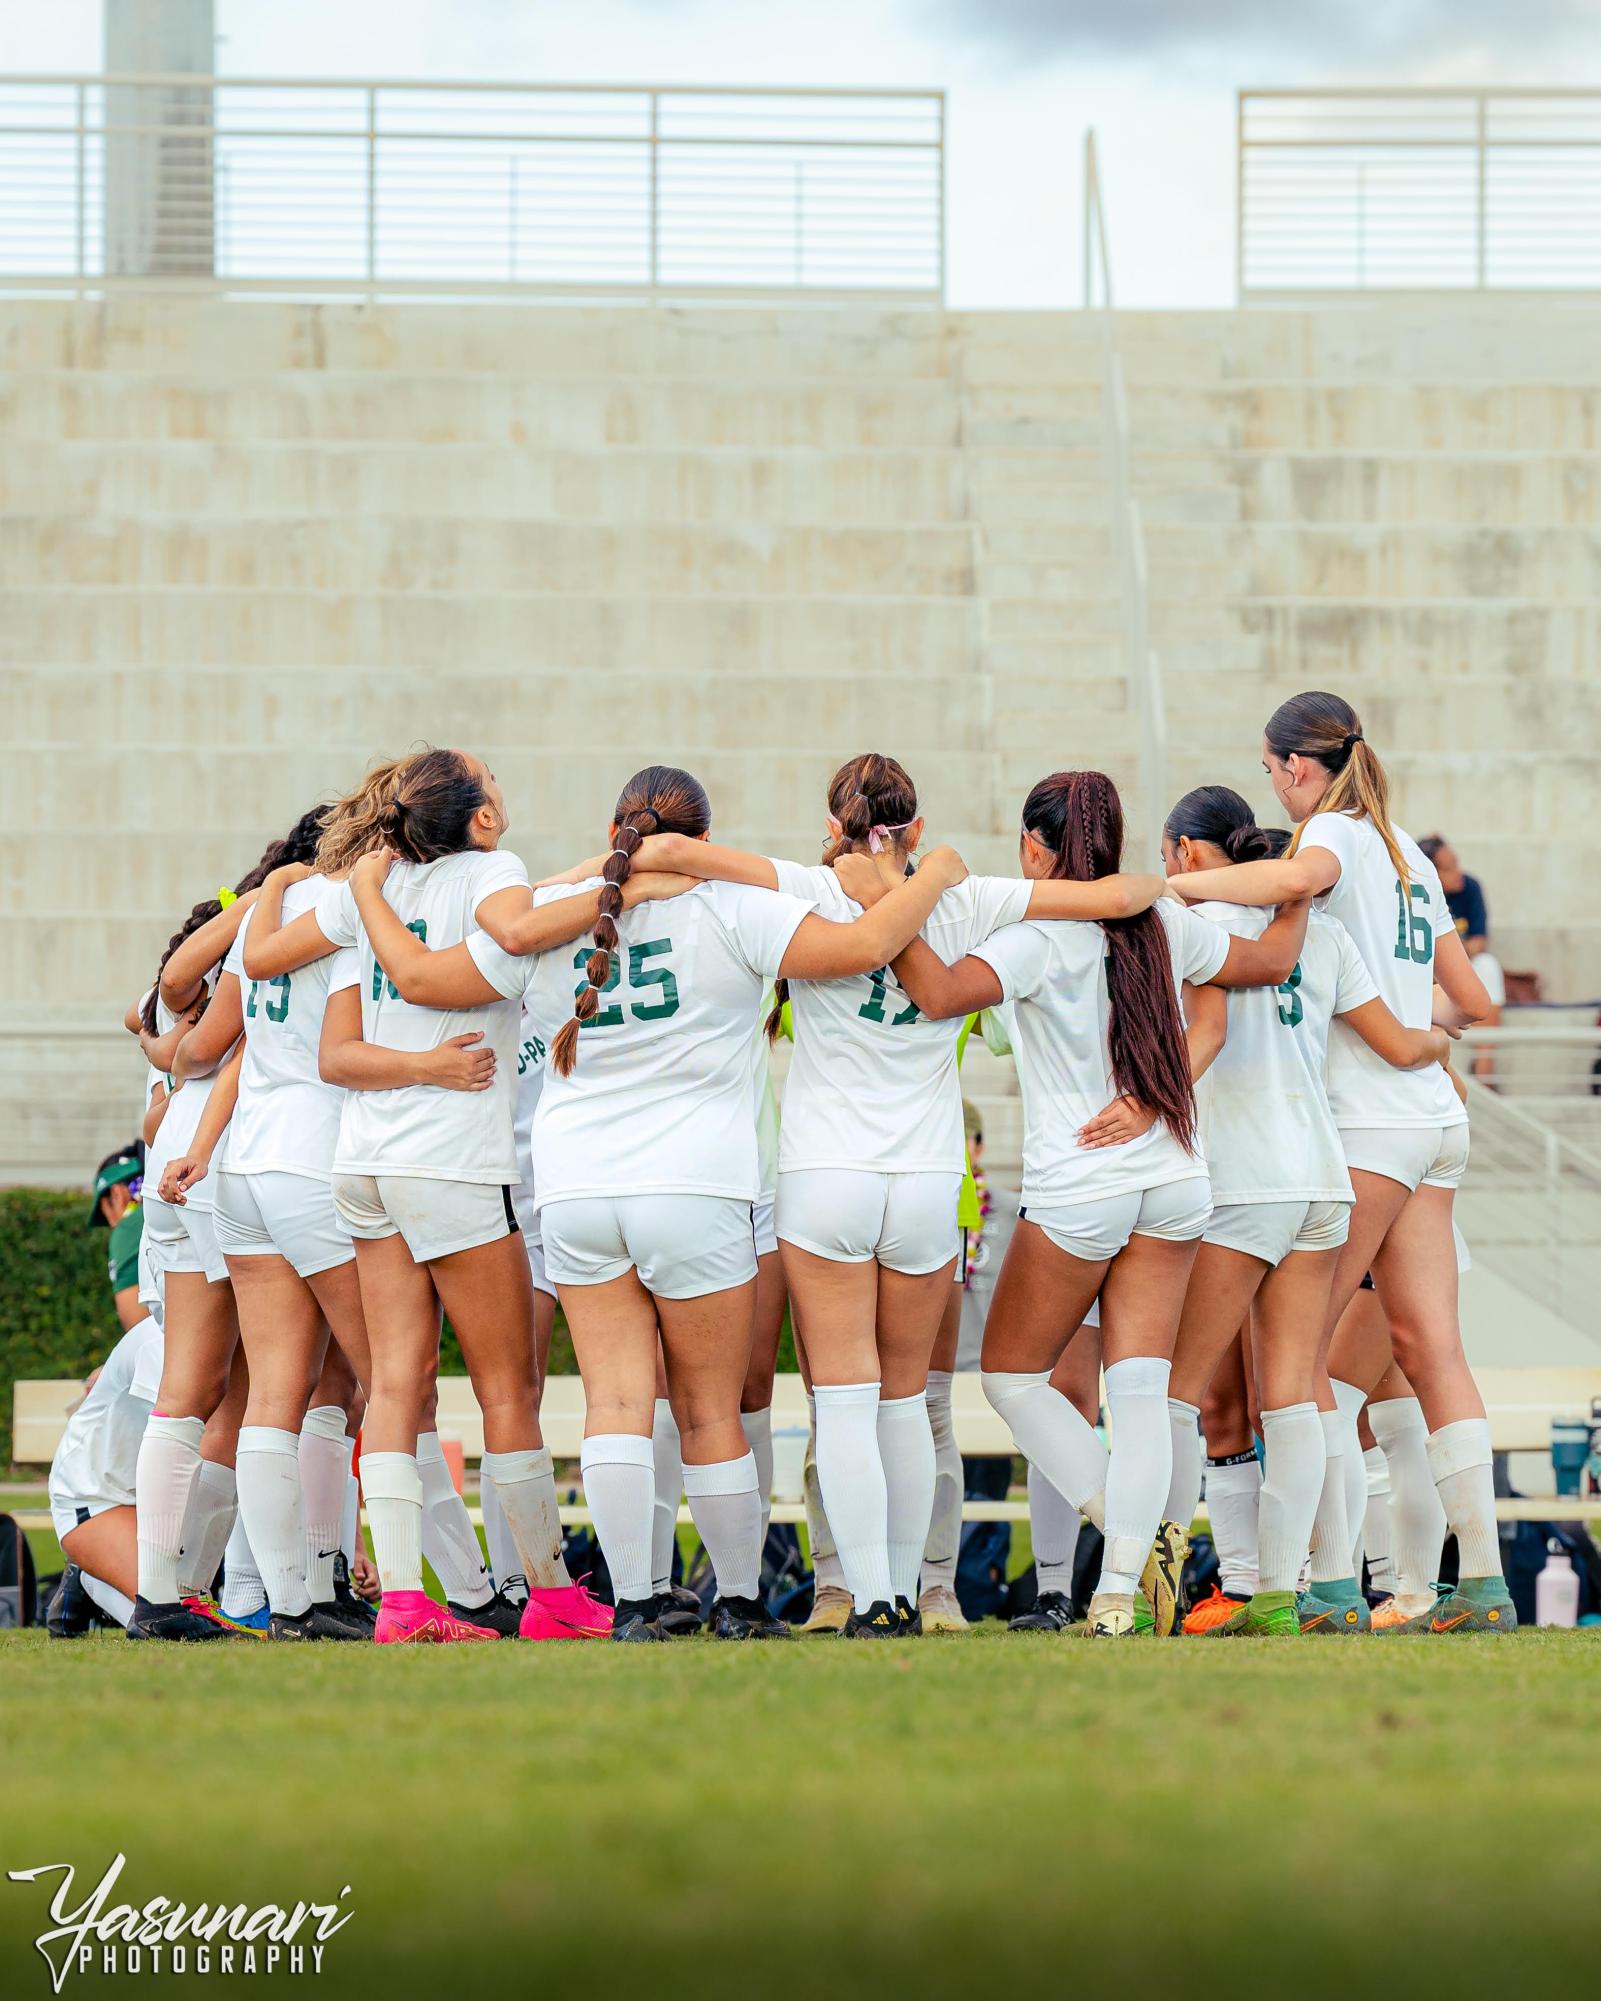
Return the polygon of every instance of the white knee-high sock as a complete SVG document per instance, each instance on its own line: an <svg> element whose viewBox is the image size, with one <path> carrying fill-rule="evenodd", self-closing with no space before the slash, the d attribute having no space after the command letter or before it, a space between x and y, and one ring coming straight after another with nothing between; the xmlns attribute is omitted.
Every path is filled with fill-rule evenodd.
<svg viewBox="0 0 1601 2001"><path fill-rule="evenodd" d="M815 1589L845 1589L844 1573L823 1500L817 1467L817 1409L815 1395L808 1393L809 1434L803 1465L803 1494Z"/></svg>
<svg viewBox="0 0 1601 2001"><path fill-rule="evenodd" d="M271 1611L296 1617L306 1612L312 1603L305 1576L305 1536L302 1516L298 1433L274 1427L244 1426L239 1433L237 1467L239 1513L254 1552Z"/></svg>
<svg viewBox="0 0 1601 2001"><path fill-rule="evenodd" d="M305 1546L304 1565L306 1584L313 1603L326 1604L333 1599L334 1564L341 1545L341 1531L351 1455L344 1410L335 1404L309 1409L299 1434L299 1466Z"/></svg>
<svg viewBox="0 0 1601 2001"><path fill-rule="evenodd" d="M1232 1596L1246 1597L1253 1595L1259 1584L1259 1514L1263 1472L1255 1452L1207 1460L1205 1475L1205 1495L1215 1550L1218 1557L1221 1588Z"/></svg>
<svg viewBox="0 0 1601 2001"><path fill-rule="evenodd" d="M485 1452L480 1465L484 1487L494 1491L529 1585L532 1590L562 1589L573 1582L562 1557L562 1537L551 1453L544 1446L509 1452Z"/></svg>
<svg viewBox="0 0 1601 2001"><path fill-rule="evenodd" d="M354 1565L361 1531L360 1516L360 1482L352 1467L346 1478L341 1522L340 1541L349 1567Z"/></svg>
<svg viewBox="0 0 1601 2001"><path fill-rule="evenodd" d="M1433 1581L1437 1578L1446 1530L1446 1515L1429 1461L1427 1428L1419 1400L1414 1397L1378 1401L1370 1406L1369 1421L1376 1440L1385 1457L1390 1476L1391 1557L1397 1606L1410 1617L1434 1603Z"/></svg>
<svg viewBox="0 0 1601 2001"><path fill-rule="evenodd" d="M481 1547L462 1498L456 1489L437 1431L418 1435L416 1463L422 1494L424 1551L450 1603L472 1610L486 1605L493 1596L493 1587Z"/></svg>
<svg viewBox="0 0 1601 2001"><path fill-rule="evenodd" d="M651 1569L652 1528L655 1494L655 1465L651 1438L633 1434L597 1434L582 1441L581 1462L584 1491L599 1541L606 1556L616 1601L648 1602L653 1596Z"/></svg>
<svg viewBox="0 0 1601 2001"><path fill-rule="evenodd" d="M1038 1594L1055 1593L1071 1597L1076 1550L1083 1518L1035 1465L1029 1463L1027 1480L1031 1533Z"/></svg>
<svg viewBox="0 0 1601 2001"><path fill-rule="evenodd" d="M152 1603L172 1604L180 1597L177 1574L186 1512L200 1471L199 1445L205 1429L204 1419L151 1415L141 1440L136 1461L136 1500L139 1596Z"/></svg>
<svg viewBox="0 0 1601 2001"><path fill-rule="evenodd" d="M1363 1531L1367 1500L1366 1468L1358 1430L1359 1420L1367 1394L1352 1383L1330 1378L1342 1430L1347 1525L1351 1535L1351 1575L1360 1583L1362 1572Z"/></svg>
<svg viewBox="0 0 1601 2001"><path fill-rule="evenodd" d="M375 1562L384 1592L420 1593L423 1587L422 1572L424 1503L422 1482L415 1455L401 1452L367 1452L361 1459L361 1476L372 1537Z"/></svg>
<svg viewBox="0 0 1601 2001"><path fill-rule="evenodd" d="M237 1514L237 1486L235 1468L217 1462L202 1460L186 1512L183 1533L183 1551L178 1567L179 1596L206 1595L212 1590Z"/></svg>
<svg viewBox="0 0 1601 2001"><path fill-rule="evenodd" d="M762 1506L754 1455L748 1451L738 1459L684 1467L686 1497L695 1526L712 1565L720 1598L750 1600L760 1597L761 1529Z"/></svg>
<svg viewBox="0 0 1601 2001"><path fill-rule="evenodd" d="M769 1406L762 1409L741 1413L741 1424L748 1444L755 1460L761 1508L761 1530L764 1545L770 1520L773 1478L772 1412Z"/></svg>
<svg viewBox="0 0 1601 2001"><path fill-rule="evenodd" d="M846 1584L858 1612L865 1613L874 1603L894 1601L888 1554L888 1497L876 1426L881 1385L874 1383L815 1386L818 1484L834 1536Z"/></svg>
<svg viewBox="0 0 1601 2001"><path fill-rule="evenodd" d="M1199 1427L1200 1407L1169 1396L1167 1402L1172 1448L1172 1470L1164 1516L1188 1530L1199 1504L1203 1481L1205 1451Z"/></svg>
<svg viewBox="0 0 1601 2001"><path fill-rule="evenodd" d="M922 1589L953 1588L961 1538L964 1480L962 1462L956 1439L952 1406L952 1373L931 1370L925 1395L935 1459L934 1498L922 1562Z"/></svg>
<svg viewBox="0 0 1601 2001"><path fill-rule="evenodd" d="M1155 1538L1172 1477L1172 1436L1166 1404L1171 1364L1155 1357L1130 1357L1107 1368L1103 1379L1112 1437L1105 1496L1105 1556L1097 1591L1119 1594L1133 1594Z"/></svg>
<svg viewBox="0 0 1601 2001"><path fill-rule="evenodd" d="M133 1602L114 1586L85 1572L80 1572L83 1588L97 1608L125 1629L134 1612Z"/></svg>
<svg viewBox="0 0 1601 2001"><path fill-rule="evenodd" d="M1345 1425L1338 1411L1320 1411L1320 1421L1324 1432L1326 1455L1324 1480L1315 1517L1310 1552L1310 1574L1313 1584L1350 1579L1351 1538L1346 1513L1346 1491L1344 1465Z"/></svg>
<svg viewBox="0 0 1601 2001"><path fill-rule="evenodd" d="M266 1591L250 1543L242 1515L236 1514L227 1542L224 1560L224 1582L220 1600L221 1609L230 1618L247 1618L261 1611L266 1606Z"/></svg>
<svg viewBox="0 0 1601 2001"><path fill-rule="evenodd" d="M493 1482L484 1477L479 1488L484 1534L493 1582L496 1588L518 1602L526 1601L528 1583Z"/></svg>
<svg viewBox="0 0 1601 2001"><path fill-rule="evenodd" d="M1391 1549L1390 1504L1390 1478L1388 1464L1382 1449L1376 1445L1363 1453L1367 1487L1367 1502L1364 1517L1363 1543L1370 1576L1375 1589L1393 1593L1395 1588Z"/></svg>
<svg viewBox="0 0 1601 2001"><path fill-rule="evenodd" d="M1323 1425L1315 1403L1305 1402L1261 1412L1267 1465L1259 1499L1259 1588L1264 1591L1294 1591L1307 1554L1325 1477L1326 1451Z"/></svg>
<svg viewBox="0 0 1601 2001"><path fill-rule="evenodd" d="M651 1437L655 1488L652 1539L652 1588L658 1594L666 1592L671 1582L672 1555L677 1532L678 1512L684 1484L680 1433L668 1399L659 1397L655 1402Z"/></svg>
<svg viewBox="0 0 1601 2001"><path fill-rule="evenodd" d="M1503 1570L1495 1508L1491 1436L1487 1418L1470 1418L1449 1423L1429 1435L1426 1449L1450 1532L1457 1538L1461 1579L1502 1578Z"/></svg>
<svg viewBox="0 0 1601 2001"><path fill-rule="evenodd" d="M879 1400L876 1430L886 1489L887 1544L891 1583L896 1597L917 1604L920 1566L932 1516L936 1475L935 1449L924 1392L909 1397Z"/></svg>
<svg viewBox="0 0 1601 2001"><path fill-rule="evenodd" d="M1070 1401L1051 1386L1047 1372L1010 1373L983 1371L981 1379L985 1396L1008 1425L1019 1450L1083 1516L1099 1528L1105 1522L1105 1494L1109 1455L1097 1434Z"/></svg>

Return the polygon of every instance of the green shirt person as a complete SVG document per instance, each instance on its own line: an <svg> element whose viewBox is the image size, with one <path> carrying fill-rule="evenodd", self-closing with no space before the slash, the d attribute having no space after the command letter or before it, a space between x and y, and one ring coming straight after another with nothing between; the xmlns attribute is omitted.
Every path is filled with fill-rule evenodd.
<svg viewBox="0 0 1601 2001"><path fill-rule="evenodd" d="M145 1316L138 1297L138 1266L143 1224L141 1197L144 1168L144 1149L137 1141L108 1155L97 1168L88 1225L109 1229L108 1274L121 1327L126 1331Z"/></svg>

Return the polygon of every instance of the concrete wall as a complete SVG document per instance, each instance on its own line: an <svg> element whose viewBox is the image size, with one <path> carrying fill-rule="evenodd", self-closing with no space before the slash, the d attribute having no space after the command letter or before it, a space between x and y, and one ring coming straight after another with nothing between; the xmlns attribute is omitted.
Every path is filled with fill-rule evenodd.
<svg viewBox="0 0 1601 2001"><path fill-rule="evenodd" d="M852 749L891 748L914 770L934 829L985 868L1010 867L1018 803L1043 770L1094 762L1134 785L1102 482L1097 335L1078 316L177 304L152 301L0 307L0 725L6 750L0 821L0 1177L73 1180L132 1123L137 1066L108 1029L148 977L179 912L242 870L311 800L347 786L371 758L429 738L486 752L506 787L516 848L541 870L591 847L629 770L668 754L706 779L723 836L805 856L816 851L827 772ZM1427 311L1131 316L1123 328L1172 744L1170 791L1221 778L1269 806L1257 760L1260 723L1284 693L1321 684L1350 692L1394 774L1403 824L1450 832L1487 887L1508 961L1541 965L1559 995L1601 990L1596 897L1599 314L1450 303ZM976 1055L999 1154L1015 1145L1015 1099Z"/></svg>

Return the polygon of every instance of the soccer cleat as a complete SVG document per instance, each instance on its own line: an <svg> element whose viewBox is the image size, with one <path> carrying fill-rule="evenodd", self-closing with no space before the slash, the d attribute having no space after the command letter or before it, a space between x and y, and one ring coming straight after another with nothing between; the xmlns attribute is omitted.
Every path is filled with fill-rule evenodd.
<svg viewBox="0 0 1601 2001"><path fill-rule="evenodd" d="M708 1616L706 1631L713 1639L733 1641L787 1639L791 1636L788 1624L772 1615L760 1598L719 1597L714 1601Z"/></svg>
<svg viewBox="0 0 1601 2001"><path fill-rule="evenodd" d="M1228 1619L1207 1629L1207 1637L1300 1637L1302 1630L1295 1593L1287 1591L1259 1592L1238 1607Z"/></svg>
<svg viewBox="0 0 1601 2001"><path fill-rule="evenodd" d="M612 1631L615 1615L613 1607L594 1597L582 1583L570 1583L564 1586L532 1588L521 1612L519 1631L522 1638L529 1640L603 1638Z"/></svg>
<svg viewBox="0 0 1601 2001"><path fill-rule="evenodd" d="M371 1639L371 1629L357 1630L328 1608L314 1604L300 1616L272 1612L267 1632L268 1639L275 1642L341 1641L363 1641Z"/></svg>
<svg viewBox="0 0 1601 2001"><path fill-rule="evenodd" d="M918 1637L922 1635L923 1627L920 1612L906 1596L896 1595L895 1608L901 1624L901 1629L903 1637Z"/></svg>
<svg viewBox="0 0 1601 2001"><path fill-rule="evenodd" d="M1192 1636L1205 1634L1224 1624L1250 1601L1246 1595L1227 1592L1215 1583L1209 1596L1194 1605L1184 1619L1181 1630L1184 1635Z"/></svg>
<svg viewBox="0 0 1601 2001"><path fill-rule="evenodd" d="M522 1608L503 1591L496 1590L482 1606L470 1607L447 1599L447 1610L457 1620L485 1629L502 1639L515 1639L519 1636Z"/></svg>
<svg viewBox="0 0 1601 2001"><path fill-rule="evenodd" d="M1097 1593L1091 1602L1083 1632L1087 1639L1133 1637L1136 1632L1135 1598L1121 1594Z"/></svg>
<svg viewBox="0 0 1601 2001"><path fill-rule="evenodd" d="M1189 1541L1186 1529L1178 1523L1162 1520L1139 1582L1153 1613L1155 1634L1164 1637L1173 1633L1176 1621L1178 1594L1184 1563L1189 1551Z"/></svg>
<svg viewBox="0 0 1601 2001"><path fill-rule="evenodd" d="M160 1604L138 1597L126 1630L127 1639L136 1641L157 1640L177 1642L201 1642L229 1638L237 1629L203 1599L193 1597L169 1604Z"/></svg>
<svg viewBox="0 0 1601 2001"><path fill-rule="evenodd" d="M369 1633L377 1618L376 1608L354 1590L350 1582L348 1565L342 1550L334 1565L334 1602L350 1617L364 1619Z"/></svg>
<svg viewBox="0 0 1601 2001"><path fill-rule="evenodd" d="M80 1637L105 1621L83 1586L81 1568L69 1561L65 1567L59 1584L49 1600L44 1621L49 1636L54 1639Z"/></svg>
<svg viewBox="0 0 1601 2001"><path fill-rule="evenodd" d="M876 1601L863 1613L857 1613L853 1607L844 1625L839 1630L839 1637L850 1640L892 1640L903 1636L900 1620L894 1606L886 1601Z"/></svg>
<svg viewBox="0 0 1601 2001"><path fill-rule="evenodd" d="M1310 1591L1297 1594L1295 1604L1301 1633L1348 1635L1372 1631L1372 1619L1364 1600L1328 1601Z"/></svg>
<svg viewBox="0 0 1601 2001"><path fill-rule="evenodd" d="M384 1593L372 1637L376 1644L440 1644L495 1641L500 1637L497 1633L460 1618L421 1591L391 1592Z"/></svg>
<svg viewBox="0 0 1601 2001"><path fill-rule="evenodd" d="M338 1624L347 1636L368 1640L372 1638L376 1615L369 1615L371 1609L363 1607L360 1612L353 1611L337 1596L331 1600L314 1602L313 1609L323 1621Z"/></svg>
<svg viewBox="0 0 1601 2001"><path fill-rule="evenodd" d="M639 1601L619 1600L615 1608L614 1620L610 1632L611 1641L621 1643L663 1643L667 1637L655 1617L658 1600L653 1597Z"/></svg>
<svg viewBox="0 0 1601 2001"><path fill-rule="evenodd" d="M936 1585L925 1588L921 1593L918 1606L922 1632L926 1634L955 1633L971 1630L970 1622L966 1619L954 1590L950 1586Z"/></svg>
<svg viewBox="0 0 1601 2001"><path fill-rule="evenodd" d="M699 1633L702 1629L705 1617L698 1595L684 1586L670 1584L665 1590L656 1594L657 1621L664 1635L670 1638Z"/></svg>
<svg viewBox="0 0 1601 2001"><path fill-rule="evenodd" d="M1461 1579L1454 1588L1444 1591L1430 1612L1400 1630L1425 1630L1434 1635L1462 1632L1516 1633L1518 1626L1516 1610L1502 1576Z"/></svg>
<svg viewBox="0 0 1601 2001"><path fill-rule="evenodd" d="M235 1614L224 1613L215 1601L211 1601L222 1620L234 1631L245 1636L261 1636L267 1633L270 1622L270 1608L265 1600L249 1613Z"/></svg>
<svg viewBox="0 0 1601 2001"><path fill-rule="evenodd" d="M823 1585L815 1589L813 1608L807 1620L798 1630L804 1636L823 1634L837 1635L843 1632L852 1615L853 1601L849 1591L836 1585Z"/></svg>
<svg viewBox="0 0 1601 2001"><path fill-rule="evenodd" d="M1010 1631L1039 1631L1057 1633L1068 1630L1073 1623L1070 1601L1066 1594L1058 1591L1047 1591L1039 1594L1032 1609L1011 1619L1008 1626Z"/></svg>

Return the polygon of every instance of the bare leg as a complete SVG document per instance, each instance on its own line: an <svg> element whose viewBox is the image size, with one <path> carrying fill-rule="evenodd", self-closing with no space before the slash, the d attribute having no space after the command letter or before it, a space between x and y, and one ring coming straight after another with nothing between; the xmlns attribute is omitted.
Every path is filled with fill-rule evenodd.
<svg viewBox="0 0 1601 2001"><path fill-rule="evenodd" d="M129 1505L104 1509L66 1534L61 1546L69 1561L133 1600L138 1594L136 1510Z"/></svg>

